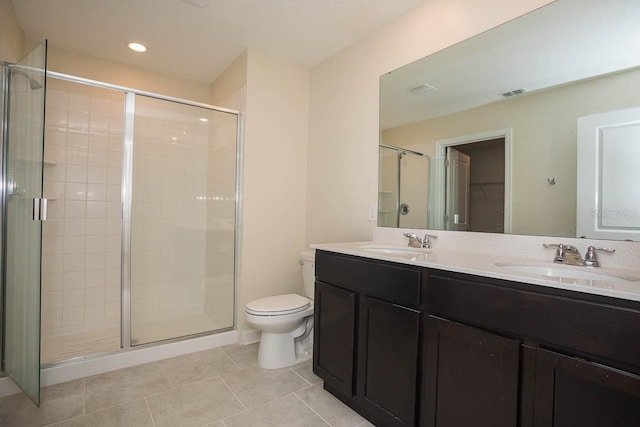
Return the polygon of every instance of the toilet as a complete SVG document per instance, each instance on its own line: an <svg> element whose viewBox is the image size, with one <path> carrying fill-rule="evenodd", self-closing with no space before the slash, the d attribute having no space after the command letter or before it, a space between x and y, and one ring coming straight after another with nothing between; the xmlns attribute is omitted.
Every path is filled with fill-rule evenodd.
<svg viewBox="0 0 640 427"><path fill-rule="evenodd" d="M303 251L299 262L302 267L302 273L306 297L295 294L284 294L259 299L249 302L245 308L245 317L249 324L262 332L259 347L258 364L261 368L272 369L287 367L311 358L313 351L313 305L315 278L315 253L311 251Z"/></svg>

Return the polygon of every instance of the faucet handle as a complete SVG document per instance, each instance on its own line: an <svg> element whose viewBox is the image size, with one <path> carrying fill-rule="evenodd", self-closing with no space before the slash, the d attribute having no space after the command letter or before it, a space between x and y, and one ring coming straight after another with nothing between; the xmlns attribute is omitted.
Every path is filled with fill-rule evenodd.
<svg viewBox="0 0 640 427"><path fill-rule="evenodd" d="M554 260L554 262L563 262L564 260L564 255L565 249L574 248L560 243L555 243L551 244L545 243L543 245L544 248L557 248Z"/></svg>
<svg viewBox="0 0 640 427"><path fill-rule="evenodd" d="M614 253L616 249L605 248L601 247L589 246L585 255L585 261L584 259L586 265L592 267L600 267L600 263L597 258L597 252L610 253Z"/></svg>
<svg viewBox="0 0 640 427"><path fill-rule="evenodd" d="M432 244L431 239L435 239L439 236L429 234L425 234L423 240L422 239L422 244L423 248L425 248L430 249Z"/></svg>
<svg viewBox="0 0 640 427"><path fill-rule="evenodd" d="M615 249L605 248L601 247L589 246L587 249L587 254L592 253L592 254L596 252L610 253L614 253L615 251Z"/></svg>

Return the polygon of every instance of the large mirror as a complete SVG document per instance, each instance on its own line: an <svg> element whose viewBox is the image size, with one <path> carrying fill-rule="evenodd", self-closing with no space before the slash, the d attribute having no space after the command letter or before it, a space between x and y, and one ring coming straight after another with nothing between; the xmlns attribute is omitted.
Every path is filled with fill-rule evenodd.
<svg viewBox="0 0 640 427"><path fill-rule="evenodd" d="M555 236L640 240L640 62L640 2L636 0L558 0L538 10L380 77L380 154L378 226L440 229Z"/></svg>

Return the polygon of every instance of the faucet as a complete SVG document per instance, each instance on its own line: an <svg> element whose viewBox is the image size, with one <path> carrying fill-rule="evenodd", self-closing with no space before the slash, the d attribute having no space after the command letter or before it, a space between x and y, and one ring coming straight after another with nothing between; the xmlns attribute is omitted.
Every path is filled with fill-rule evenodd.
<svg viewBox="0 0 640 427"><path fill-rule="evenodd" d="M570 265L583 266L587 265L580 254L578 249L574 246L560 243L558 244L542 244L546 248L550 248L554 247L557 248L553 263L560 263Z"/></svg>
<svg viewBox="0 0 640 427"><path fill-rule="evenodd" d="M588 246L587 251L583 260L578 250L575 246L563 244L543 244L544 248L557 247L556 254L554 258L554 263L561 263L569 265L574 265L592 267L600 267L600 263L597 257L597 252L610 253L614 253L615 249L604 248L602 247Z"/></svg>
<svg viewBox="0 0 640 427"><path fill-rule="evenodd" d="M409 239L408 246L413 247L430 249L432 245L431 239L438 238L435 235L425 234L424 239L419 237L414 233L404 233L403 235Z"/></svg>

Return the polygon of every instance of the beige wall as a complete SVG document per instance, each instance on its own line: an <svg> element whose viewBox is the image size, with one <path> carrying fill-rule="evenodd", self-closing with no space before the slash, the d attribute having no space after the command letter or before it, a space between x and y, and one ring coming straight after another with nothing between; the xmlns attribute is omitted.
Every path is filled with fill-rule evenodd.
<svg viewBox="0 0 640 427"><path fill-rule="evenodd" d="M212 85L212 102L217 105L240 110L243 114L244 129L243 148L244 175L243 180L241 236L241 253L238 298L238 326L240 331L248 329L244 317L244 305L254 299L284 293L303 293L302 282L298 262L299 254L305 247L305 229L307 141L309 89L309 70L264 54L250 48L233 62Z"/></svg>
<svg viewBox="0 0 640 427"><path fill-rule="evenodd" d="M107 60L62 49L49 45L48 52L47 66L48 70L94 80L164 95L208 104L210 100L210 85L192 81Z"/></svg>
<svg viewBox="0 0 640 427"><path fill-rule="evenodd" d="M311 80L308 164L307 242L345 241L371 239L374 223L367 220L368 204L377 200L378 117L379 76L396 68L500 24L550 2L549 0L525 0L517 2L506 0L490 0L479 2L464 0L427 0L421 5L376 33L351 46L312 69Z"/></svg>
<svg viewBox="0 0 640 427"><path fill-rule="evenodd" d="M242 254L239 290L238 321L240 329L245 328L244 307L250 300L282 293L303 293L301 274L298 262L299 254L305 247L305 228L307 145L309 86L309 69L285 62L249 48L247 59L246 108L245 112L242 238Z"/></svg>
<svg viewBox="0 0 640 427"><path fill-rule="evenodd" d="M211 85L210 103L214 105L244 112L246 103L247 62L248 51L244 51L233 63L228 66L222 74L221 73Z"/></svg>
<svg viewBox="0 0 640 427"><path fill-rule="evenodd" d="M24 43L24 33L17 19L11 0L0 0L0 61L16 62L23 57Z"/></svg>
<svg viewBox="0 0 640 427"><path fill-rule="evenodd" d="M385 131L382 138L386 144L404 146L418 143L429 155L435 155L435 143L439 140L507 128L513 128L512 155L513 168L512 211L512 233L525 234L575 237L576 199L576 125L578 117L637 106L640 98L636 91L628 90L634 87L640 87L640 69L630 71L517 98L462 112ZM556 177L557 184L551 187L546 179Z"/></svg>

